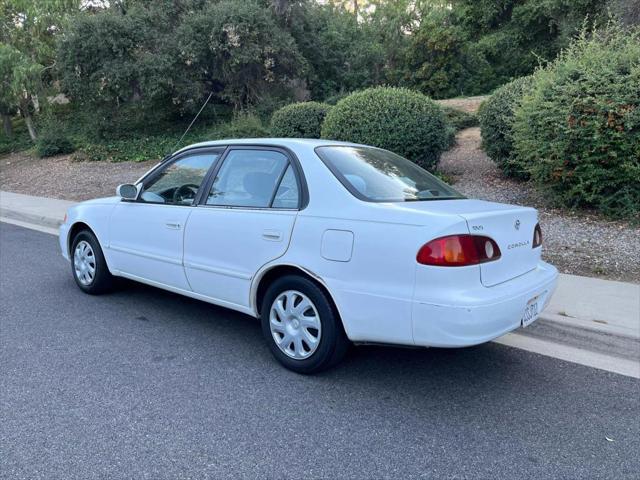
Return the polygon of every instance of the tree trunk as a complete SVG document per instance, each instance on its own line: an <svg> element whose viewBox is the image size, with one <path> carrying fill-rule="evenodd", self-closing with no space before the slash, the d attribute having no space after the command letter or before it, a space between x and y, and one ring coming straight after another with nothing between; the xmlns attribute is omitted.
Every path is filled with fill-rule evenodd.
<svg viewBox="0 0 640 480"><path fill-rule="evenodd" d="M12 125L11 120L11 116L5 113L0 113L2 117L4 132L7 137L11 138L13 135Z"/></svg>
<svg viewBox="0 0 640 480"><path fill-rule="evenodd" d="M21 112L28 130L31 139L34 143L37 139L37 136L35 128L33 122L32 117L28 109L22 110L21 108Z"/></svg>

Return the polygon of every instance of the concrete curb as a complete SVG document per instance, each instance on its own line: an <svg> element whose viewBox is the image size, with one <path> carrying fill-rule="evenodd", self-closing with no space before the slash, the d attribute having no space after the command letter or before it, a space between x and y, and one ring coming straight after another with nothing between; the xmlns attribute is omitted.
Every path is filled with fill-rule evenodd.
<svg viewBox="0 0 640 480"><path fill-rule="evenodd" d="M63 219L55 218L35 213L32 213L17 211L6 208L0 206L0 217L15 220L27 224L32 224L44 227L57 229L62 223Z"/></svg>
<svg viewBox="0 0 640 480"><path fill-rule="evenodd" d="M10 192L0 191L0 216L22 222L50 228L58 228L63 221L67 210L77 202L32 196Z"/></svg>
<svg viewBox="0 0 640 480"><path fill-rule="evenodd" d="M597 333L601 333L627 339L636 340L640 340L640 333L631 332L627 329L621 328L615 325L601 324L591 321L550 313L544 311L539 318L556 324L563 325L568 328L579 330L586 330Z"/></svg>

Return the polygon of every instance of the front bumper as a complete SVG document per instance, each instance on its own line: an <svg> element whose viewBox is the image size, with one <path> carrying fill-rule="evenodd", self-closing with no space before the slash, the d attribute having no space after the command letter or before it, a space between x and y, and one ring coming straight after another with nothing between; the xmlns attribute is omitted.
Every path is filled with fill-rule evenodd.
<svg viewBox="0 0 640 480"><path fill-rule="evenodd" d="M536 296L540 296L542 309L547 306L557 284L558 273L556 268L544 262L540 262L534 270L511 280L489 288L485 287L476 295L469 295L448 305L414 301L412 309L412 327L415 345L423 346L446 347L461 347L475 345L492 340L521 326L521 318L528 301Z"/></svg>
<svg viewBox="0 0 640 480"><path fill-rule="evenodd" d="M69 235L70 225L64 222L59 229L59 235L58 237L62 255L68 262L69 260L68 235Z"/></svg>

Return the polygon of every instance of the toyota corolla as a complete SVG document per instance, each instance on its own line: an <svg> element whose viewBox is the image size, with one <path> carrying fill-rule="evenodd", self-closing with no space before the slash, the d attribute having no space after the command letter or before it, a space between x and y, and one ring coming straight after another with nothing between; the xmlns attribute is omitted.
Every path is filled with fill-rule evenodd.
<svg viewBox="0 0 640 480"><path fill-rule="evenodd" d="M71 208L60 230L60 246L79 288L90 295L109 291L116 277L124 277L259 317L265 339L276 359L288 368L301 373L313 373L339 362L351 342L440 347L463 347L482 343L534 322L549 301L557 281L557 269L541 260L542 236L536 209L469 199L413 163L389 151L363 145L318 140L260 139L201 143L180 150L156 166L135 183L118 186L117 196L83 202Z"/></svg>

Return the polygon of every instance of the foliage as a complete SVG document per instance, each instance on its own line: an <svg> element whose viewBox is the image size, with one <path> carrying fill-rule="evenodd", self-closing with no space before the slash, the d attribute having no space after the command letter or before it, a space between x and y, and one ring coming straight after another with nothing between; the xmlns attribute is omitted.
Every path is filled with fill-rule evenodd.
<svg viewBox="0 0 640 480"><path fill-rule="evenodd" d="M2 71L2 87L0 91L0 112L6 121L9 115L17 110L23 118L31 139L35 141L37 135L34 125L33 113L38 111L38 95L45 93L46 87L51 87L55 79L52 73L52 68L55 63L55 40L68 14L79 10L80 0L62 0L43 2L32 2L24 0L3 0L0 4L0 68ZM8 77L5 73L7 66L10 73Z"/></svg>
<svg viewBox="0 0 640 480"><path fill-rule="evenodd" d="M478 115L482 137L482 146L489 157L493 159L505 175L523 179L528 177L528 171L514 159L513 150L513 132L516 110L520 105L524 96L531 90L534 82L532 76L527 76L515 80L501 87L482 103Z"/></svg>
<svg viewBox="0 0 640 480"><path fill-rule="evenodd" d="M391 150L413 161L424 168L435 169L441 153L447 147L448 137L446 120L439 106L427 97L417 92L401 88L379 87L357 92L340 101L328 114L322 128L322 137L367 144Z"/></svg>
<svg viewBox="0 0 640 480"><path fill-rule="evenodd" d="M151 160L158 160L180 148L193 143L228 138L257 138L269 136L269 132L257 116L249 114L238 114L231 121L213 125L201 125L190 130L180 142L180 140L184 131L175 129L148 135L139 135L134 137L97 141L78 134L74 138L80 151L79 157L94 161L103 160L116 162L125 161L141 162Z"/></svg>
<svg viewBox="0 0 640 480"><path fill-rule="evenodd" d="M180 63L179 68L186 72L195 86L203 91L214 91L222 100L230 102L237 110L256 104L270 88L284 85L302 72L305 62L290 34L278 26L270 11L253 0L224 0L208 5L200 11L187 15L176 33Z"/></svg>
<svg viewBox="0 0 640 480"><path fill-rule="evenodd" d="M322 124L331 106L326 104L316 102L293 103L284 107L273 114L271 121L271 132L276 137L305 138L320 138Z"/></svg>
<svg viewBox="0 0 640 480"><path fill-rule="evenodd" d="M589 36L584 33L548 67L537 72L532 92L524 98L516 114L514 129L514 142L518 161L527 166L534 181L542 187L547 188L559 204L570 207L592 207L610 216L638 218L640 211L640 75L640 28L630 31L611 24L607 29L594 32Z"/></svg>
<svg viewBox="0 0 640 480"><path fill-rule="evenodd" d="M479 122L477 115L460 109L449 106L441 106L443 112L449 125L452 126L455 131L478 126Z"/></svg>
<svg viewBox="0 0 640 480"><path fill-rule="evenodd" d="M591 22L603 21L607 13L607 0L503 0L499 2L492 0L457 0L452 8L456 23L465 33L467 42L465 46L469 60L474 65L465 90L465 94L485 93L515 78L531 74L540 63L553 60L560 50L568 45L571 39L580 32L586 17Z"/></svg>
<svg viewBox="0 0 640 480"><path fill-rule="evenodd" d="M268 128L264 126L260 118L255 115L248 113L242 113L236 115L229 123L225 123L218 126L212 132L214 137L219 139L228 138L262 138L271 136Z"/></svg>
<svg viewBox="0 0 640 480"><path fill-rule="evenodd" d="M76 150L73 144L66 135L59 130L51 128L52 129L45 130L40 134L36 142L36 153L41 157L45 157L63 154L71 153Z"/></svg>
<svg viewBox="0 0 640 480"><path fill-rule="evenodd" d="M176 66L167 40L170 30L168 22L171 11L162 9L154 14L142 5L136 3L125 13L118 9L108 9L92 15L81 14L75 18L60 40L58 48L58 69L64 90L76 101L106 110L107 116L130 103L137 104L137 109L148 107L155 101L163 102L172 95L172 83L177 80L171 77L182 71Z"/></svg>
<svg viewBox="0 0 640 480"><path fill-rule="evenodd" d="M422 20L412 36L403 58L403 70L401 83L435 98L445 98L457 96L465 93L466 84L470 75L465 57L465 48L466 42L465 33L461 27L455 24L453 12L447 9L430 11Z"/></svg>
<svg viewBox="0 0 640 480"><path fill-rule="evenodd" d="M17 117L13 119L12 125L13 133L11 137L7 136L4 132L0 131L0 155L4 155L9 153L26 150L32 146L33 144L30 138L25 124L22 118Z"/></svg>
<svg viewBox="0 0 640 480"><path fill-rule="evenodd" d="M370 23L357 21L355 15L343 8L329 4L322 5L315 2L308 2L293 12L287 28L295 39L301 53L307 61L307 68L304 77L312 99L322 100L331 96L378 84L382 81L381 66L384 61L384 52Z"/></svg>

